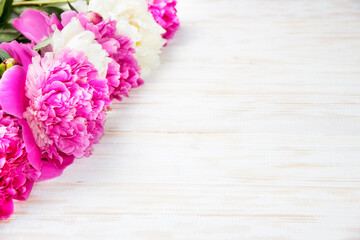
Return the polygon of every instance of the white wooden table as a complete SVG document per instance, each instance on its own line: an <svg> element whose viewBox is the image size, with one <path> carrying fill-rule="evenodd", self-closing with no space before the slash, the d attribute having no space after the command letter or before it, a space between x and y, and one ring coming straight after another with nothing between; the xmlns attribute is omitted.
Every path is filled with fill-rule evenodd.
<svg viewBox="0 0 360 240"><path fill-rule="evenodd" d="M60 239L93 240L239 240L243 239L260 240L317 240L360 239L360 0L179 0L179 14L182 20L182 27L175 38L164 51L162 66L147 80L147 84L133 92L125 102L115 104L108 118L105 135L91 158L79 160L58 179L36 184L29 201L16 204L16 212L11 219L0 224L0 240L55 240Z"/></svg>

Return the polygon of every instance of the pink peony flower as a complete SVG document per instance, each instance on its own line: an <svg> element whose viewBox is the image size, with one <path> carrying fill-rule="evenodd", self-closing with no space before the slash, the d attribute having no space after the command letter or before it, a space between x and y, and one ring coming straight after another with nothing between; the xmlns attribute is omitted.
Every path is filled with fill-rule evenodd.
<svg viewBox="0 0 360 240"><path fill-rule="evenodd" d="M147 0L148 2L148 7L149 11L153 16L156 22L166 30L166 33L162 34L163 38L168 40L172 38L178 29L180 25L180 22L178 17L177 16L177 11L175 7L176 7L177 1L175 0Z"/></svg>
<svg viewBox="0 0 360 240"><path fill-rule="evenodd" d="M134 56L135 51L132 47L131 39L123 35L116 34L116 22L109 19L103 21L99 15L93 12L85 13L77 13L73 11L68 11L61 15L62 20L61 22L65 27L74 17L78 18L85 30L89 30L95 34L95 38L109 54L109 55L113 60L109 65L107 77L108 81L110 96L111 100L114 98L120 100L122 95L128 97L128 93L131 89L139 86L144 83L140 76L140 68Z"/></svg>
<svg viewBox="0 0 360 240"><path fill-rule="evenodd" d="M116 99L121 100L123 95L127 97L130 89L140 86L144 83L140 76L140 67L134 56L135 51L132 47L132 43L130 39L123 35L116 34L116 21L111 21L110 19L103 21L100 15L93 12L83 13L77 13L73 11L64 12L61 16L61 24L52 19L53 16L49 17L45 13L33 10L27 10L14 22L14 26L22 33L26 36L30 36L30 39L35 43L39 43L39 37L31 37L32 36L46 35L47 38L54 32L50 25L55 24L60 30L68 24L69 24L72 18L78 18L84 29L93 32L96 40L109 55L113 60L108 66L107 76L106 77L108 81L110 99ZM28 25L41 25L41 29L31 28L27 28Z"/></svg>
<svg viewBox="0 0 360 240"><path fill-rule="evenodd" d="M33 57L33 62L29 67L26 82L26 95L29 100L29 105L25 111L24 116L32 130L37 144L45 161L42 172L41 180L55 177L61 174L62 170L67 166L73 162L74 158L79 158L90 155L93 148L93 144L98 142L103 133L103 128L105 120L105 108L110 105L108 88L106 80L98 77L98 72L84 54L85 53L65 48L56 54L52 53L47 53L43 59L39 56Z"/></svg>
<svg viewBox="0 0 360 240"><path fill-rule="evenodd" d="M40 172L31 165L29 160L28 155L23 137L22 128L19 119L5 113L0 106L0 219L6 219L13 213L13 199L24 200L29 196L33 185L40 175Z"/></svg>
<svg viewBox="0 0 360 240"><path fill-rule="evenodd" d="M23 118L23 115L25 108L28 104L28 100L25 96L25 87L26 73L31 62L32 57L39 55L36 52L32 50L31 45L25 44L21 44L15 41L12 42L0 44L0 49L5 51L13 58L17 60L20 64L11 68L4 73L0 81L0 106L4 112L17 118L22 126L22 132L30 164L39 170L42 165L39 152L30 128L27 123Z"/></svg>
<svg viewBox="0 0 360 240"><path fill-rule="evenodd" d="M24 87L27 69L32 57L36 54L29 45L21 44L14 42L0 44L0 49L8 52L10 56L17 60L12 62L20 65L13 66L5 71L0 80L0 219L4 219L9 217L13 211L13 199L24 200L28 197L32 188L34 181L38 179L40 175L41 164L40 155L33 136L27 123L23 118L24 105L27 101L24 97Z"/></svg>

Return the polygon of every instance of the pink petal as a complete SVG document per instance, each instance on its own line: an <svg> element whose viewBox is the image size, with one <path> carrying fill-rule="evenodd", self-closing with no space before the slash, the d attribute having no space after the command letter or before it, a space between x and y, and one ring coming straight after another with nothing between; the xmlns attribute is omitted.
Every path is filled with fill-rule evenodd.
<svg viewBox="0 0 360 240"><path fill-rule="evenodd" d="M14 201L10 200L9 201L4 204L5 205L0 206L0 218L1 220L9 218L10 216L13 212L14 208L13 202Z"/></svg>
<svg viewBox="0 0 360 240"><path fill-rule="evenodd" d="M25 188L26 186L26 188L25 192L21 194L22 195L16 198L16 199L21 201L25 201L29 196L31 192L32 188L34 184L34 182L28 180L26 183Z"/></svg>
<svg viewBox="0 0 360 240"><path fill-rule="evenodd" d="M23 118L24 107L25 83L26 77L26 73L24 69L20 66L14 66L5 72L0 82L0 104L5 112L18 118Z"/></svg>
<svg viewBox="0 0 360 240"><path fill-rule="evenodd" d="M11 57L15 59L24 67L25 71L27 71L28 66L32 63L32 57L36 56L39 54L37 52L32 49L32 44L24 44L14 41L10 43L5 43L5 42L0 44L0 49L1 49L7 52Z"/></svg>
<svg viewBox="0 0 360 240"><path fill-rule="evenodd" d="M50 26L55 25L56 25L59 30L62 30L63 28L63 27L56 15L53 13L50 17Z"/></svg>
<svg viewBox="0 0 360 240"><path fill-rule="evenodd" d="M52 179L57 177L61 175L66 167L74 162L74 158L72 155L71 157L67 156L65 157L64 155L63 159L63 162L61 166L56 166L55 164L48 161L44 161L42 167L41 171L41 175L38 180L39 181L44 181Z"/></svg>
<svg viewBox="0 0 360 240"><path fill-rule="evenodd" d="M13 183L12 183L15 188L17 189L19 188L26 183L27 179L26 178L23 174L21 174L17 175L17 176L13 178Z"/></svg>
<svg viewBox="0 0 360 240"><path fill-rule="evenodd" d="M27 9L20 15L20 19L18 18L14 19L13 26L19 30L23 35L35 43L39 43L43 40L50 36L53 31L51 27L54 24L58 26L60 24L58 20L56 21L52 16L51 20L47 13L31 9Z"/></svg>
<svg viewBox="0 0 360 240"><path fill-rule="evenodd" d="M27 122L23 119L18 120L22 126L22 132L26 150L28 154L28 158L30 163L35 169L40 171L41 169L42 163L39 150L37 145L36 144L32 131L29 126Z"/></svg>
<svg viewBox="0 0 360 240"><path fill-rule="evenodd" d="M64 27L65 26L70 23L71 19L75 17L76 18L78 14L74 11L65 11L65 12L61 14L61 23Z"/></svg>
<svg viewBox="0 0 360 240"><path fill-rule="evenodd" d="M53 164L47 161L46 160L43 164L41 171L41 175L38 180L39 181L44 181L52 179L57 177L61 175L63 171L63 169L60 169L58 168Z"/></svg>

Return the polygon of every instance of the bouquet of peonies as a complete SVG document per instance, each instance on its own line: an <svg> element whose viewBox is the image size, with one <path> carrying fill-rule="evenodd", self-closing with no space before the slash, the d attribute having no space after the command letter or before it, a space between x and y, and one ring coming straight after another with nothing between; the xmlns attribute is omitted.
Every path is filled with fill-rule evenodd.
<svg viewBox="0 0 360 240"><path fill-rule="evenodd" d="M0 219L7 219L13 213L13 199L26 200L30 193L34 182L51 179L61 175L64 169L77 158L90 156L94 145L103 136L106 112L114 99L119 100L128 96L130 90L144 84L143 78L159 63L159 56L163 48L179 27L179 20L176 15L176 0L107 0L105 5L102 0L78 1L71 0L27 1L0 0L0 137Z"/></svg>

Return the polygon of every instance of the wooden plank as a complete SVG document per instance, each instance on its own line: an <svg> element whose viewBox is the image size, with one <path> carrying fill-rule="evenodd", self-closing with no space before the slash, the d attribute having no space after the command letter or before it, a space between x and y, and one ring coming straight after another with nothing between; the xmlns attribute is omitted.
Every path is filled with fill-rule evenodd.
<svg viewBox="0 0 360 240"><path fill-rule="evenodd" d="M116 104L108 115L105 136L97 146L92 157L79 160L58 179L37 184L28 202L16 203L16 214L0 225L0 240L21 239L78 239L175 240L250 240L360 239L360 2L355 0L317 0L313 1L263 0L181 0L178 7L183 26L175 38L163 52L162 66L153 73L144 86L132 92L131 98Z"/></svg>

